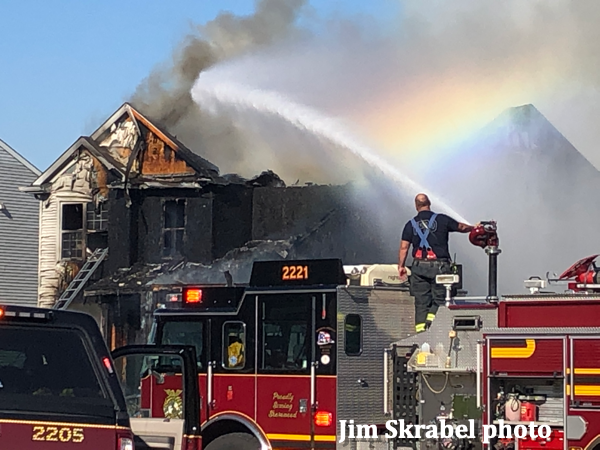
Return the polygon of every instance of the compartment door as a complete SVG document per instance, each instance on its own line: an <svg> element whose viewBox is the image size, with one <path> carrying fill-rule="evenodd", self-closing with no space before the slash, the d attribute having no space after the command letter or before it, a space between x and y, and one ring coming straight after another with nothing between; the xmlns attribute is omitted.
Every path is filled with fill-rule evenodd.
<svg viewBox="0 0 600 450"><path fill-rule="evenodd" d="M314 353L316 332L315 321L316 295L311 293L281 293L266 294L258 296L258 358L256 400L256 420L262 427L274 448L297 448L311 443L314 438L313 414L314 390Z"/></svg>
<svg viewBox="0 0 600 450"><path fill-rule="evenodd" d="M572 407L596 407L600 406L600 338L584 337L570 337L571 356L570 367L571 376L569 380L568 390L570 401Z"/></svg>
<svg viewBox="0 0 600 450"><path fill-rule="evenodd" d="M565 368L564 352L565 338L561 337L553 337L549 338L537 336L533 337L523 336L494 336L488 338L487 344L489 363L489 371L491 376L548 376L557 377L564 376Z"/></svg>

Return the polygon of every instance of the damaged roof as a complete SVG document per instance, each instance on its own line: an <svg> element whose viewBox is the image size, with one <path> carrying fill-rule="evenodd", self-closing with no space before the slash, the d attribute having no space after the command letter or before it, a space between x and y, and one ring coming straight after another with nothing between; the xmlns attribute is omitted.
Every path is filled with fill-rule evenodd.
<svg viewBox="0 0 600 450"><path fill-rule="evenodd" d="M127 115L142 124L146 127L160 138L185 161L196 170L199 175L212 178L220 176L218 167L189 149L175 137L163 129L160 129L147 118L128 103L125 103L90 136L95 141L101 140L105 134L110 133L112 127L125 115Z"/></svg>
<svg viewBox="0 0 600 450"><path fill-rule="evenodd" d="M225 182L220 176L218 167L189 149L173 136L158 127L128 103L125 103L116 111L95 131L89 136L81 136L28 187L21 190L33 192L43 190L51 181L54 177L68 167L81 149L87 150L101 162L106 168L119 174L123 182L132 163L131 158L135 159L138 155L136 151L138 140L143 141L143 133L150 132L164 143L171 151L175 152L177 158L193 169L194 173L186 174L190 177L210 182ZM123 148L130 152L123 152Z"/></svg>
<svg viewBox="0 0 600 450"><path fill-rule="evenodd" d="M206 284L226 284L228 273L235 284L244 284L248 282L254 261L265 260L285 259L289 256L296 240L292 238L287 240L250 242L243 247L233 250L223 257L209 265L181 261L169 262L161 264L139 264L127 269L122 269L86 288L84 292L85 297L108 295L129 294L138 293L146 291L167 290L187 284L199 283Z"/></svg>

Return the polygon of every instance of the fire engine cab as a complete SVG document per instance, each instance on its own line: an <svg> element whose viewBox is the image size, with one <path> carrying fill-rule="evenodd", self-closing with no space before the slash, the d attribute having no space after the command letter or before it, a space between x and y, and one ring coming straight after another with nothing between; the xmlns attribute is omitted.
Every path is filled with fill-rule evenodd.
<svg viewBox="0 0 600 450"><path fill-rule="evenodd" d="M150 339L152 344L194 346L197 358L196 367L184 369L166 359L153 363L142 382L139 415L170 420L182 419L186 407L183 371L193 371L199 386L202 445L203 450L335 448L346 449L457 448L600 450L600 291L595 279L594 257L578 262L558 279L569 283L567 292L544 292L547 280L527 279L528 295L496 295L497 258L500 252L494 223L485 223L471 242L484 248L489 258L489 291L486 297L472 298L457 295L458 274L440 276L438 282L447 286L446 303L427 332L414 334L414 301L407 284L397 277L397 265L345 267L339 259L255 261L248 285L183 287L181 302L157 309ZM386 425L391 421L427 425L443 421L456 427L473 419L476 438L418 439L391 435ZM550 427L549 437L533 439L515 436L516 427L532 422ZM482 425L503 424L502 434L482 444Z"/></svg>
<svg viewBox="0 0 600 450"><path fill-rule="evenodd" d="M373 270L344 267L339 259L297 261L262 261L254 263L249 284L244 286L187 286L183 289L181 305L156 310L150 342L162 345L194 345L197 353L197 369L201 399L202 440L204 449L336 448L338 419L366 417L382 424L390 418L382 408L384 356L390 358L386 348L395 340L410 336L414 325L413 303L407 287L399 282L397 267L383 266ZM165 417L174 392L183 390L174 368L171 375L144 378L141 408L147 417ZM360 278L367 280L377 287L360 285Z"/></svg>

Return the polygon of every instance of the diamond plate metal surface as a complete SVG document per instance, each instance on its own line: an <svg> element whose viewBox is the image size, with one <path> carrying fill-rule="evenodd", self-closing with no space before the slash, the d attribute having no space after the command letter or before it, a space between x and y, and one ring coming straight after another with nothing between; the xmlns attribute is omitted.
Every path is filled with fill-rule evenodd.
<svg viewBox="0 0 600 450"><path fill-rule="evenodd" d="M338 338L337 429L339 437L339 419L354 420L355 424L383 424L392 417L384 415L383 394L384 375L383 377L384 352L392 342L410 336L414 329L414 300L407 291L354 286L338 287ZM349 356L345 354L345 344L344 321L346 314L359 314L362 319L362 353L358 356ZM388 355L390 411L392 394L392 357ZM339 449L358 450L356 442L350 445L337 444ZM374 449L387 448L387 443L377 443Z"/></svg>

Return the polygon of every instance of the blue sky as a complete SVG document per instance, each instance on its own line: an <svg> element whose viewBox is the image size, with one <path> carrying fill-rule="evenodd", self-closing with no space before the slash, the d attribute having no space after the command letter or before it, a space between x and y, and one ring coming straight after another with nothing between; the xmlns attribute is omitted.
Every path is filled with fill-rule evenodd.
<svg viewBox="0 0 600 450"><path fill-rule="evenodd" d="M63 0L3 0L0 9L0 138L43 171L81 135L90 133L128 98L138 85L158 64L168 63L172 50L193 26L212 20L220 11L230 11L238 15L251 14L254 9L254 0L157 0L99 1ZM341 13L346 16L367 14L388 19L400 0L313 0L309 3L320 17Z"/></svg>

